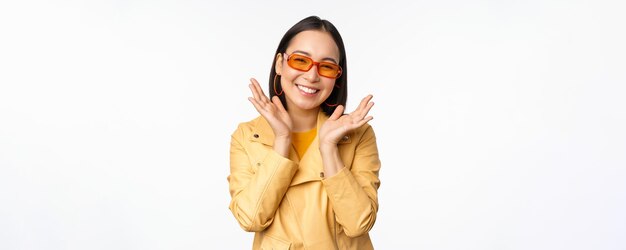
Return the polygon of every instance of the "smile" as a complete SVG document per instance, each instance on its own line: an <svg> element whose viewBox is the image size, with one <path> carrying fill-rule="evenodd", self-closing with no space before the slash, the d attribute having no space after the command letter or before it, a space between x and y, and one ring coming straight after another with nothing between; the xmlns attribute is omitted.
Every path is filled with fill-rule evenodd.
<svg viewBox="0 0 626 250"><path fill-rule="evenodd" d="M319 90L311 88L296 84L296 85L298 88L299 89L303 92L307 93L308 94L314 94L319 91Z"/></svg>

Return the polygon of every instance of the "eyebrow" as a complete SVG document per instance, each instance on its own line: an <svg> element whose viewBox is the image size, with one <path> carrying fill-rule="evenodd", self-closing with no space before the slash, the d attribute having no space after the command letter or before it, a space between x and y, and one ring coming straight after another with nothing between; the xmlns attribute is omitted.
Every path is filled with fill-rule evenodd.
<svg viewBox="0 0 626 250"><path fill-rule="evenodd" d="M305 51L297 50L296 50L292 52L292 54L294 53L298 53L303 54L307 56L311 57L311 54ZM334 58L326 57L321 59L323 60L327 60L331 61L336 64L338 64L338 63Z"/></svg>

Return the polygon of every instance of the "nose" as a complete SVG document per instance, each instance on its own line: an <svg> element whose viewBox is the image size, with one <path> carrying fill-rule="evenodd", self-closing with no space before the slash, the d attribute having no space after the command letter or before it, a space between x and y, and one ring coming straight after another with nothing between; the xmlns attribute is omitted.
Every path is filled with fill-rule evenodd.
<svg viewBox="0 0 626 250"><path fill-rule="evenodd" d="M317 71L318 67L317 65L313 65L307 72L303 74L304 79L311 83L320 81L319 80L319 76Z"/></svg>

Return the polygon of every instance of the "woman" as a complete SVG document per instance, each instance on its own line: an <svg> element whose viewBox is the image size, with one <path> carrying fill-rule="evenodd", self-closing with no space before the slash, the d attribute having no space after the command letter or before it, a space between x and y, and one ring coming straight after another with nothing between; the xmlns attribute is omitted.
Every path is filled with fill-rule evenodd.
<svg viewBox="0 0 626 250"><path fill-rule="evenodd" d="M373 249L368 233L375 221L378 208L377 190L380 184L378 177L380 165L374 132L367 122L373 118L367 115L373 105L371 95L363 98L356 110L348 114L343 113L347 97L347 74L345 49L340 35L331 22L311 16L299 22L286 32L277 49L270 74L269 88L270 98L266 97L257 81L251 78L252 97L248 98L260 115L257 119L241 124L232 135L230 156L231 170L228 180L232 199L229 208L244 230L256 232L252 249Z"/></svg>

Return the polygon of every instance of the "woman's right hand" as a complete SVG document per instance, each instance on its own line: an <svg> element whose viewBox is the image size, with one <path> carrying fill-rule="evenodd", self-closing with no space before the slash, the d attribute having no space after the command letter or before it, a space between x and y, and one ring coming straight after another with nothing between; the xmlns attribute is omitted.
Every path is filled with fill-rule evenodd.
<svg viewBox="0 0 626 250"><path fill-rule="evenodd" d="M247 99L253 104L255 108L269 123L274 133L276 140L282 139L290 141L293 124L289 115L282 104L280 100L277 96L274 96L270 102L269 98L264 93L256 79L251 78L251 84L248 85L254 96Z"/></svg>

